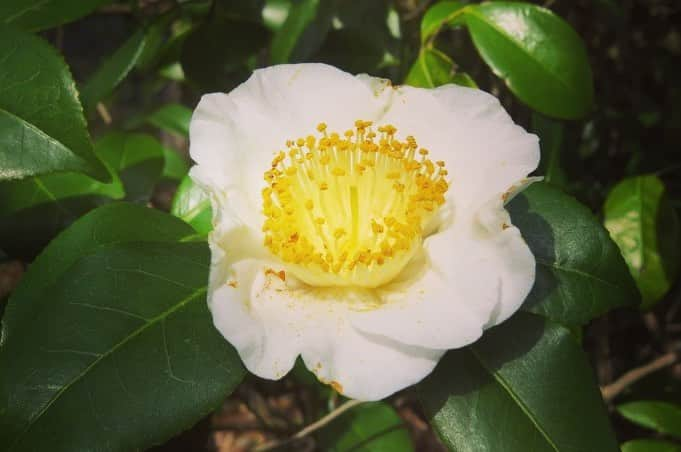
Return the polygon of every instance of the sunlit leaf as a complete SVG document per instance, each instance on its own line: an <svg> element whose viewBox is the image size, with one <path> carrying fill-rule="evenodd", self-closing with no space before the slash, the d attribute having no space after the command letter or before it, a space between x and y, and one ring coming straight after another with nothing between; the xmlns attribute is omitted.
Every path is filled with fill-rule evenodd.
<svg viewBox="0 0 681 452"><path fill-rule="evenodd" d="M643 297L642 309L650 308L666 294L678 275L681 256L681 235L678 216L664 196L664 185L657 176L647 175L623 180L611 190L607 198L604 208L604 224L619 247L625 259Z"/></svg>
<svg viewBox="0 0 681 452"><path fill-rule="evenodd" d="M191 225L198 234L205 236L212 230L212 212L210 200L206 192L193 182L188 175L181 182L173 199L171 209L171 213L180 218Z"/></svg>
<svg viewBox="0 0 681 452"><path fill-rule="evenodd" d="M581 118L591 111L593 100L593 84L591 71L583 42L570 25L547 9L524 2L487 2L466 7L465 14L466 22L474 43L482 58L520 100L536 110L550 116L569 119Z"/></svg>

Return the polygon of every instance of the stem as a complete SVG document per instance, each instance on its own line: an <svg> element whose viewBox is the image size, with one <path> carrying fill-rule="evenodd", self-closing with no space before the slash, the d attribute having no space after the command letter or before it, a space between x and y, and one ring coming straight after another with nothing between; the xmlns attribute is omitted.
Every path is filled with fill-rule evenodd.
<svg viewBox="0 0 681 452"><path fill-rule="evenodd" d="M307 426L289 438L281 441L273 441L265 444L255 449L255 452L263 452L275 449L299 440L316 431L322 428L348 410L364 402L357 400L350 400L329 413L315 422Z"/></svg>
<svg viewBox="0 0 681 452"><path fill-rule="evenodd" d="M602 395L605 401L610 401L632 384L650 374L676 363L679 359L679 354L673 351L659 357L647 364L629 371L613 382L601 388Z"/></svg>

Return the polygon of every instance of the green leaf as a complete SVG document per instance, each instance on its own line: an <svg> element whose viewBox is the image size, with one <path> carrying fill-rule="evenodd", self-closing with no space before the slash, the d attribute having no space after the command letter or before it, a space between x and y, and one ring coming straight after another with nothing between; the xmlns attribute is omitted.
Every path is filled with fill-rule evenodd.
<svg viewBox="0 0 681 452"><path fill-rule="evenodd" d="M623 417L640 426L652 429L660 433L667 434L681 438L681 406L663 401L636 401L622 404L617 406L617 410Z"/></svg>
<svg viewBox="0 0 681 452"><path fill-rule="evenodd" d="M188 108L179 104L167 104L155 111L147 118L147 122L163 130L174 133L179 136L184 137L188 137L189 133L189 125L192 115L192 111Z"/></svg>
<svg viewBox="0 0 681 452"><path fill-rule="evenodd" d="M301 0L292 4L283 25L274 34L271 45L271 60L274 65L288 62L299 62L303 61L316 52L321 46L331 26L336 6L336 0Z"/></svg>
<svg viewBox="0 0 681 452"><path fill-rule="evenodd" d="M609 423L607 414L587 358L568 330L534 315L520 312L501 325L486 332L482 338L472 346L448 352L431 375L418 385L418 392L426 414L445 444L451 449L459 452L488 451L525 452L590 451L609 452L619 450Z"/></svg>
<svg viewBox="0 0 681 452"><path fill-rule="evenodd" d="M513 199L507 206L513 222L520 230L535 257L537 263L535 284L522 309L545 316L556 322L572 327L580 326L614 308L632 305L638 302L638 292L618 249L598 220L588 209L569 196L545 183L535 183Z"/></svg>
<svg viewBox="0 0 681 452"><path fill-rule="evenodd" d="M59 0L3 0L0 4L0 16L2 23L12 23L22 28L33 31L38 31L73 21L90 13L100 6L111 2L113 0L71 0L67 1Z"/></svg>
<svg viewBox="0 0 681 452"><path fill-rule="evenodd" d="M97 154L113 169L118 172L125 189L125 200L137 202L147 202L151 196L155 185L161 175L164 164L163 146L153 136L137 133L112 133L100 139L97 145Z"/></svg>
<svg viewBox="0 0 681 452"><path fill-rule="evenodd" d="M612 189L606 200L604 208L604 223L614 240L618 245L643 297L642 309L649 309L669 291L679 272L679 262L681 258L681 235L678 217L675 211L669 204L664 195L664 185L658 177L653 175L646 175L623 180Z"/></svg>
<svg viewBox="0 0 681 452"><path fill-rule="evenodd" d="M647 439L638 439L625 442L621 446L621 452L681 452L681 445L680 445L666 441Z"/></svg>
<svg viewBox="0 0 681 452"><path fill-rule="evenodd" d="M408 433L402 420L391 406L382 402L376 402L355 407L332 422L319 433L321 449L331 452L380 452L384 451L397 452L409 452L414 450Z"/></svg>
<svg viewBox="0 0 681 452"><path fill-rule="evenodd" d="M581 118L591 111L593 100L593 80L584 44L578 35L567 23L547 9L523 2L490 2L466 7L465 12L466 22L474 43L482 58L520 100L541 113L559 118L572 119Z"/></svg>
<svg viewBox="0 0 681 452"><path fill-rule="evenodd" d="M450 83L471 87L477 87L474 81L466 73L457 73L454 62L444 53L434 48L422 48L417 59L408 74L405 83L414 87L432 88Z"/></svg>
<svg viewBox="0 0 681 452"><path fill-rule="evenodd" d="M36 261L9 302L5 316L0 361L3 372L0 383L0 448L7 451L24 450L70 451L103 448L110 450L141 450L165 440L194 423L219 404L242 379L244 371L236 353L212 326L205 299L209 254L206 243L177 241L191 233L188 226L166 214L132 205L118 204L98 209L75 224L56 239Z"/></svg>
<svg viewBox="0 0 681 452"><path fill-rule="evenodd" d="M162 173L162 178L180 182L187 174L189 169L189 165L183 156L175 150L165 147L162 148L164 163Z"/></svg>
<svg viewBox="0 0 681 452"><path fill-rule="evenodd" d="M207 194L187 175L181 182L173 199L171 209L171 213L192 226L197 233L206 237L213 227L212 222L212 210L210 200Z"/></svg>
<svg viewBox="0 0 681 452"><path fill-rule="evenodd" d="M270 36L269 32L262 24L217 16L193 30L184 42L180 59L183 70L187 78L195 83L203 92L228 91L248 78L252 68L248 60L253 57L268 44Z"/></svg>
<svg viewBox="0 0 681 452"><path fill-rule="evenodd" d="M462 23L462 17L463 9L466 5L460 1L447 0L436 3L428 8L421 21L421 39L422 43L426 42L437 34L444 25L454 26Z"/></svg>
<svg viewBox="0 0 681 452"><path fill-rule="evenodd" d="M563 189L567 187L567 176L561 164L561 160L564 137L564 127L561 122L547 117L538 113L533 113L532 118L532 131L538 135L540 139L541 153L541 160L538 171L539 173L544 175L544 181Z"/></svg>
<svg viewBox="0 0 681 452"><path fill-rule="evenodd" d="M87 176L76 173L58 173L12 181L0 182L0 246L16 256L30 258L34 256L59 232L85 213L107 202L123 198L138 202L148 201L164 164L162 146L153 137L141 134L112 133L99 140L95 146L95 153L109 168L113 182L109 184L103 184Z"/></svg>
<svg viewBox="0 0 681 452"><path fill-rule="evenodd" d="M81 96L83 107L86 112L92 111L98 102L111 93L116 86L121 82L134 66L144 50L146 43L146 37L144 29L139 29L119 48L103 62L92 76L87 81L83 86L81 90Z"/></svg>
<svg viewBox="0 0 681 452"><path fill-rule="evenodd" d="M107 170L94 154L76 89L68 67L52 47L39 38L11 27L0 25L0 78L2 86L0 93L0 180L15 179L58 171L71 171L86 172L96 178L106 182L110 180Z"/></svg>

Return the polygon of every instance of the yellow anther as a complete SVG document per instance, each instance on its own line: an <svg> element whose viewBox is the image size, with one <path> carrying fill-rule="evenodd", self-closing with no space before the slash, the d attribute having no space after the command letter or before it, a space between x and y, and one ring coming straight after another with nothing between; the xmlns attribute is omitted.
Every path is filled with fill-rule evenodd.
<svg viewBox="0 0 681 452"><path fill-rule="evenodd" d="M412 257L422 239L423 227L436 209L445 202L448 186L444 161L434 162L427 158L429 151L418 146L415 138L410 136L401 141L395 138L396 128L391 125L379 125L373 129L371 121L357 120L354 128L340 134L328 129L326 123L319 123L316 128L317 134L286 141L286 151L278 152L263 175L267 185L262 191L262 202L264 243L268 250L284 262L291 264L296 276L311 284L352 285L375 287L392 279Z"/></svg>

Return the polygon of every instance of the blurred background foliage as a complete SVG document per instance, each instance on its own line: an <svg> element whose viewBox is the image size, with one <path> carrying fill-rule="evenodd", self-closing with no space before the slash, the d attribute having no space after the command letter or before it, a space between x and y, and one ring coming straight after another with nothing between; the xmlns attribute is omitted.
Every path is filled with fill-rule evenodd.
<svg viewBox="0 0 681 452"><path fill-rule="evenodd" d="M530 65L508 69L507 49L490 38L484 20L464 22L458 12L472 2L413 0L159 0L46 2L40 13L30 12L24 0L2 0L0 21L44 37L63 57L77 85L94 146L92 152L107 166L87 173L40 173L28 178L0 181L0 298L7 298L26 266L56 234L94 207L123 199L168 211L191 224L199 236L210 231L210 207L205 197L185 176L188 169L188 125L192 109L204 92L228 91L244 81L254 68L285 62L323 61L353 73L365 72L401 83L430 87L452 82L481 88L497 96L517 122L541 137L542 159L539 175L587 205L600 218L620 248L643 298L641 310L615 311L591 323L581 335L603 386L628 370L666 354L678 352L681 340L681 287L678 276L681 247L678 216L681 200L681 5L676 0L551 0L532 2L554 13L572 26L583 42L551 17L543 18L554 33L550 37L567 59L556 63L580 89L568 96L534 94L542 87L523 88L537 80ZM277 384L248 380L215 416L157 450L185 450L230 443L236 450L263 432L286 433L292 428L285 419L310 416L308 394L298 391L301 379L291 378ZM677 364L650 375L608 401L618 437L626 452L680 450L681 367ZM393 426L405 422L418 449L435 450L440 447L416 403L400 396L389 404L369 405L351 416L370 419L373 411ZM326 431L318 440L334 450L348 450L374 433L364 431L354 443L338 425L335 431ZM405 432L400 429L375 450L385 450Z"/></svg>

